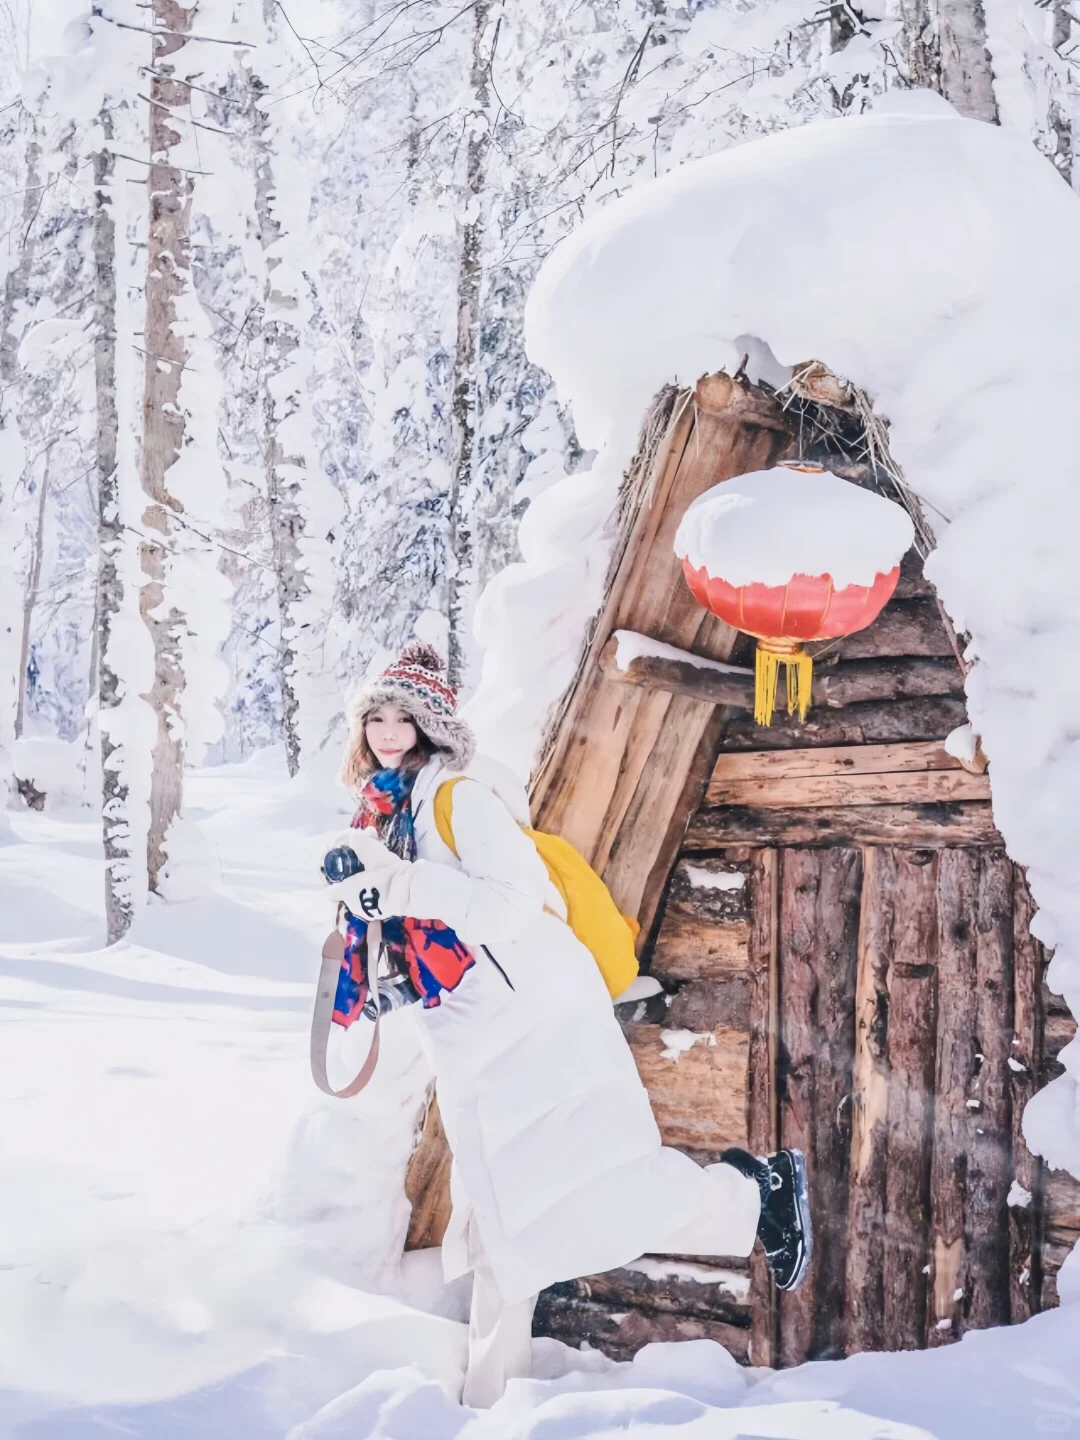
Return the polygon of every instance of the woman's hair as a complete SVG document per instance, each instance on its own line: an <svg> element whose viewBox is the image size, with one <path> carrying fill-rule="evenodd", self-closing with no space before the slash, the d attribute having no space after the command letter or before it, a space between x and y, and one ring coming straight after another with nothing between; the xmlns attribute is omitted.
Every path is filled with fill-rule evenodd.
<svg viewBox="0 0 1080 1440"><path fill-rule="evenodd" d="M381 768L380 763L368 743L366 736L366 726L372 710L356 717L353 725L341 774L342 782L358 799L363 788L370 776ZM404 772L417 774L433 756L444 752L424 732L411 714L408 718L416 730L416 743L404 757L400 767Z"/></svg>

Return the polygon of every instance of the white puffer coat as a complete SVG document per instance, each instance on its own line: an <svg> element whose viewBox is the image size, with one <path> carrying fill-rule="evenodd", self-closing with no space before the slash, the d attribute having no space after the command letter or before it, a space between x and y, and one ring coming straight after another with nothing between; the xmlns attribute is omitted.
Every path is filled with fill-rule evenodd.
<svg viewBox="0 0 1080 1440"><path fill-rule="evenodd" d="M594 960L563 921L544 909L562 905L531 840L518 827L529 816L524 791L506 768L479 759L453 791L452 829L460 861L438 836L433 807L437 786L457 773L436 759L419 776L412 796L419 855L410 881L410 909L414 916L445 921L476 953L476 964L435 1009L414 1008L435 1073L440 1109L454 1158L452 1189L454 1214L444 1245L444 1268L448 1280L469 1269L464 1230L471 1214L504 1301L522 1300L554 1282L606 1270L655 1249L709 1203L705 1172L684 1155L662 1145L649 1102Z"/></svg>

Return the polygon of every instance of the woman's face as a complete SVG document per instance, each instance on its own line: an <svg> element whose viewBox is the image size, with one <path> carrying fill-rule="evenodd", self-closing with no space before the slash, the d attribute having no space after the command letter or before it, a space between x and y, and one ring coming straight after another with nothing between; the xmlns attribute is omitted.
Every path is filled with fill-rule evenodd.
<svg viewBox="0 0 1080 1440"><path fill-rule="evenodd" d="M370 749L384 769L397 769L408 753L418 743L416 727L406 712L399 706L387 703L379 706L370 713L365 724L365 738Z"/></svg>

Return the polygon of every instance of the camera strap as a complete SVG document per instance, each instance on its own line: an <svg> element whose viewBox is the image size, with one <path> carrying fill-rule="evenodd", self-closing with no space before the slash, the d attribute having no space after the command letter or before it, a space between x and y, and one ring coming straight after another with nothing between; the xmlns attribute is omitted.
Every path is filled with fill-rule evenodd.
<svg viewBox="0 0 1080 1440"><path fill-rule="evenodd" d="M381 1015L379 1011L378 969L383 947L381 921L370 921L367 928L368 978L370 994L377 1016L368 1053L363 1065L352 1081L343 1088L335 1090L327 1078L327 1054L339 974L345 957L346 940L341 925L344 905L339 904L335 927L328 935L322 947L322 961L312 1019L310 1039L310 1062L313 1079L321 1092L336 1098L349 1098L361 1092L373 1077L379 1053Z"/></svg>

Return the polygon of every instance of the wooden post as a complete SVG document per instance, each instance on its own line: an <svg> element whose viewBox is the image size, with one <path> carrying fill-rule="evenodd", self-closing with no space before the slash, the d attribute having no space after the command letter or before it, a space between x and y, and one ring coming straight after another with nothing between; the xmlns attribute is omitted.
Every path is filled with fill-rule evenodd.
<svg viewBox="0 0 1080 1440"><path fill-rule="evenodd" d="M873 847L863 850L863 875L855 1001L855 1054L852 1085L852 1131L845 1287L845 1324L847 1353L887 1348L883 1324L884 1310L885 1185L888 1147L888 1031L889 1009L887 977L893 942L894 904L892 856L888 850Z"/></svg>
<svg viewBox="0 0 1080 1440"><path fill-rule="evenodd" d="M887 1109L888 1141L885 1193L885 1240L883 1278L883 1329L889 1349L914 1349L925 1345L929 1254L929 1202L933 1112L936 998L936 912L934 902L938 861L934 851L892 851L879 857L882 873L890 866L895 919L888 977L889 1000L888 1054L889 1082Z"/></svg>
<svg viewBox="0 0 1080 1440"><path fill-rule="evenodd" d="M1016 1324L1041 1309L1041 1250L1043 1223L1043 1165L1029 1150L1022 1135L1023 1109L1035 1091L1043 1046L1043 1015L1039 1001L1042 978L1046 963L1044 950L1031 934L1030 926L1036 910L1023 868L1013 867L1014 1031L1009 1059L1012 1120L1012 1154L1015 1179L1031 1198L1028 1204L1010 1206L1010 1319Z"/></svg>
<svg viewBox="0 0 1080 1440"><path fill-rule="evenodd" d="M974 1122L968 1186L971 1265L974 1282L968 1306L968 1323L973 1329L1008 1323L1010 1310L1008 1194L1012 1178L1011 1080L1008 1066L1014 1031L1013 906L1013 866L1003 851L981 855L976 913L976 1005L975 1009L976 1063L972 1098L978 1101L978 1110L972 1105Z"/></svg>
<svg viewBox="0 0 1080 1440"><path fill-rule="evenodd" d="M854 1044L854 1003L858 945L861 856L858 850L836 848L824 850L788 850L780 856L780 908L779 969L781 1032L786 1053L781 1062L780 1128L782 1145L800 1147L806 1155L816 1242L814 1263L801 1290L780 1294L780 1363L788 1366L809 1358L833 1358L844 1354L844 1292L851 1120L850 1106Z"/></svg>
<svg viewBox="0 0 1080 1440"><path fill-rule="evenodd" d="M968 1253L967 1220L968 1198L967 1194L972 1111L968 1104L975 1067L976 947L974 922L978 889L979 855L971 850L943 850L939 860L937 895L938 953L938 1018L936 1052L934 1144L931 1177L931 1215L932 1279L928 1295L928 1344L937 1345L957 1339L964 1333L966 1301L970 1291L971 1258Z"/></svg>
<svg viewBox="0 0 1080 1440"><path fill-rule="evenodd" d="M752 1152L759 1155L774 1153L779 1147L779 1098L777 1090L777 1070L779 1054L778 895L778 867L776 850L753 851L749 866L749 894L750 1040L748 1061L749 1141ZM750 1363L756 1366L775 1366L779 1339L777 1294L761 1249L756 1246L750 1257L753 1302L751 1314Z"/></svg>

